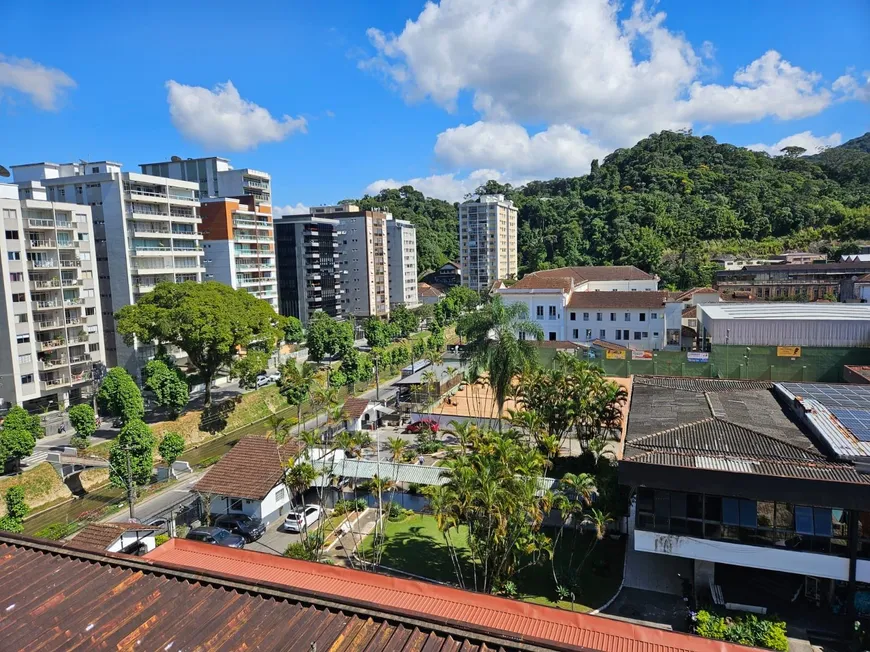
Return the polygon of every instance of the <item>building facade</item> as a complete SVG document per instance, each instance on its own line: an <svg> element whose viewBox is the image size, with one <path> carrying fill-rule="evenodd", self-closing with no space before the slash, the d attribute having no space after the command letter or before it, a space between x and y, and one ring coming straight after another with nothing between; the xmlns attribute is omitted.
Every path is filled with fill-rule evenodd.
<svg viewBox="0 0 870 652"><path fill-rule="evenodd" d="M850 301L855 299L854 281L870 272L870 262L857 261L822 264L792 264L762 265L745 269L716 272L715 287L721 291L748 293L754 300L814 300L828 298L834 298L840 301Z"/></svg>
<svg viewBox="0 0 870 652"><path fill-rule="evenodd" d="M339 220L309 215L288 215L274 220L274 226L277 260L278 308L281 315L292 316L307 324L318 310L333 317L338 318L343 317L342 290L343 273L337 240L344 235L339 231Z"/></svg>
<svg viewBox="0 0 870 652"><path fill-rule="evenodd" d="M410 309L419 305L417 280L416 229L411 222L405 220L387 219L387 235L389 278L389 298L391 306L403 305Z"/></svg>
<svg viewBox="0 0 870 652"><path fill-rule="evenodd" d="M2 407L20 405L31 411L43 408L55 408L61 403L69 405L88 400L93 391L93 366L104 361L104 345L100 317L100 298L97 286L91 207L65 202L50 202L39 182L26 182L21 189L11 184L0 184L0 211L3 221L4 237L0 242L0 296L4 306L0 344L4 350L0 358L0 376L2 380Z"/></svg>
<svg viewBox="0 0 870 652"><path fill-rule="evenodd" d="M235 169L230 166L228 159L217 157L207 157L195 159L189 158L139 165L143 174L195 182L199 185L200 197L234 197L246 195L253 197L256 202L271 204L271 178L268 173L248 168Z"/></svg>
<svg viewBox="0 0 870 652"><path fill-rule="evenodd" d="M450 261L443 265L435 271L428 274L425 278L427 283L440 286L447 288L460 285L462 284L462 272L461 267L458 263Z"/></svg>
<svg viewBox="0 0 870 652"><path fill-rule="evenodd" d="M505 199L504 195L483 195L459 204L459 233L460 263L462 270L462 283L476 291L486 290L497 280L516 278L518 271L517 242L517 209L513 202Z"/></svg>
<svg viewBox="0 0 870 652"><path fill-rule="evenodd" d="M93 244L97 265L106 365L123 366L134 375L154 352L154 345L137 343L129 347L115 329L114 315L121 307L134 303L161 282L202 281L204 273L203 252L198 228L201 220L197 183L122 171L119 163L102 161L65 164L44 163L12 166L16 182L38 181L45 187L48 201L68 202L91 207L93 228Z"/></svg>
<svg viewBox="0 0 870 652"><path fill-rule="evenodd" d="M267 301L278 311L278 291L273 224L270 205L256 202L253 196L242 196L237 198L211 198L203 200L200 209L202 221L201 228L205 257L206 279L223 283L237 289L244 289L259 298Z"/></svg>

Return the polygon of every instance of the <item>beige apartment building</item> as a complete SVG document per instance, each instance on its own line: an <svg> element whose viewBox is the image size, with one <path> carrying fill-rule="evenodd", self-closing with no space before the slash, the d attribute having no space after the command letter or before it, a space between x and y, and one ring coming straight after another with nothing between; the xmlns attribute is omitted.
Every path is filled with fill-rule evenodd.
<svg viewBox="0 0 870 652"><path fill-rule="evenodd" d="M462 272L462 284L476 291L485 290L494 282L501 279L516 278L518 270L517 243L517 209L513 202L505 199L504 195L482 195L459 204L459 231L460 261Z"/></svg>

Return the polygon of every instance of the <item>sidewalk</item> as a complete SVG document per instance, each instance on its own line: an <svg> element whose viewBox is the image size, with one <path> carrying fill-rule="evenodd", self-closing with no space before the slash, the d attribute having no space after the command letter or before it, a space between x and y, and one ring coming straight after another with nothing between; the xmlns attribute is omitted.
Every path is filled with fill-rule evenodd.
<svg viewBox="0 0 870 652"><path fill-rule="evenodd" d="M352 525L350 531L337 539L324 553L336 562L347 566L351 566L348 562L348 556L353 555L357 548L362 542L374 529L377 522L378 510L374 508L368 508Z"/></svg>

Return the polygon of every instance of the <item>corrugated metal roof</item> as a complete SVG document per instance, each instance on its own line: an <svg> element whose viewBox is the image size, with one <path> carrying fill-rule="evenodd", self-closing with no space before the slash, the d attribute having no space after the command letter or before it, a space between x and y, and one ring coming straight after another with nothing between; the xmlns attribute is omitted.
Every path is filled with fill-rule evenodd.
<svg viewBox="0 0 870 652"><path fill-rule="evenodd" d="M244 550L235 550L184 540L175 539L149 553L146 558L157 562L230 575L258 582L268 582L342 601L362 601L376 605L382 610L442 623L463 623L466 628L493 630L510 637L553 647L620 652L735 651L746 648L669 631L650 628L603 617L576 613L423 582L395 578L367 572L306 562Z"/></svg>
<svg viewBox="0 0 870 652"><path fill-rule="evenodd" d="M694 392L717 392L753 389L770 389L774 383L767 381L743 380L726 380L699 378L652 376L634 376L634 383L649 386L670 388Z"/></svg>
<svg viewBox="0 0 870 652"><path fill-rule="evenodd" d="M863 321L870 320L870 305L834 303L795 303L773 302L771 303L732 303L702 304L698 306L699 312L712 319L739 320L774 320L778 321L793 320L826 321L858 320Z"/></svg>
<svg viewBox="0 0 870 652"><path fill-rule="evenodd" d="M222 554L218 546L183 540L172 540L157 549L168 553L180 541L188 553L199 552L199 563L180 569L158 560L80 551L4 533L0 540L0 643L4 652L31 650L111 649L126 650L310 650L391 652L397 650L444 651L572 649L557 638L536 640L547 636L546 628L538 627L526 638L509 629L502 632L489 625L465 625L460 618L414 618L415 601L425 599L421 592L406 592L407 604L383 610L355 579L330 574L328 566L306 563L309 578L324 576L324 581L268 584L276 579L270 569L281 557L239 550L245 561ZM673 645L648 645L647 650L726 650L697 643L691 637L672 637ZM659 635L651 631L647 637L654 643ZM427 592L436 592L432 585L425 585Z"/></svg>

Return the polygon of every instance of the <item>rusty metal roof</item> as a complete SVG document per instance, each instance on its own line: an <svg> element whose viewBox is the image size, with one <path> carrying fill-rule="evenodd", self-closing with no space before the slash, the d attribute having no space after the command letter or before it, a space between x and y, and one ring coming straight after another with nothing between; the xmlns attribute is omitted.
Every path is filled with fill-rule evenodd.
<svg viewBox="0 0 870 652"><path fill-rule="evenodd" d="M578 613L422 582L397 578L356 570L307 562L246 550L235 550L174 538L145 556L159 564L222 574L260 583L265 582L330 598L338 602L360 601L384 611L437 623L459 626L466 631L497 633L505 637L557 649L590 650L613 652L735 652L746 648L679 633L646 627L604 617Z"/></svg>
<svg viewBox="0 0 870 652"><path fill-rule="evenodd" d="M194 487L197 492L255 500L261 500L282 480L286 463L295 457L303 446L295 440L280 446L273 440L262 437L251 436L242 438L225 456L212 467Z"/></svg>
<svg viewBox="0 0 870 652"><path fill-rule="evenodd" d="M191 649L226 650L370 650L374 652L401 650L462 651L559 649L558 647L527 644L495 632L475 632L445 623L425 622L403 614L391 614L357 603L332 601L326 595L302 594L276 585L235 581L219 574L185 571L125 555L91 553L3 533L0 537L0 645L4 651L94 649L184 650ZM190 541L205 549L217 547Z"/></svg>

